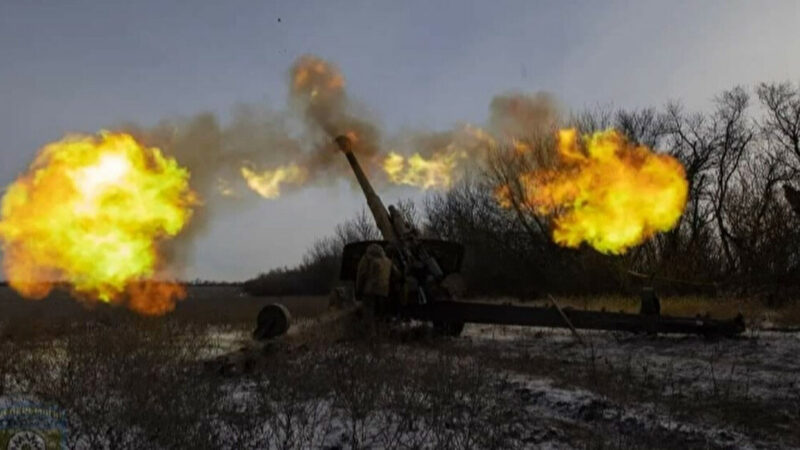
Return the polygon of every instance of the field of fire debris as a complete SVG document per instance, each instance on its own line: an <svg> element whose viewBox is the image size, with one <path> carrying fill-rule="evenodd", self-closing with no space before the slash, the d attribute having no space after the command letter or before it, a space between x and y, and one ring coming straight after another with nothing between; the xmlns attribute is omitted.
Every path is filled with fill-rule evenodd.
<svg viewBox="0 0 800 450"><path fill-rule="evenodd" d="M580 331L581 343L566 329L468 325L458 339L434 336L429 327L414 323L394 327L394 332L369 341L328 328L320 333L319 319L327 309L326 297L253 298L242 295L240 287L189 287L189 296L171 317L153 320L108 307L88 311L59 296L39 302L22 302L6 289L0 299L4 314L1 325L0 397L4 403L27 401L56 405L64 414L67 448L655 448L786 448L800 445L796 424L800 416L800 331L786 330L793 309L769 309L739 302L754 320L746 333L735 338ZM224 371L219 359L247 348L257 308L275 300L288 306L307 338L275 343L264 352L256 370L238 366ZM664 307L713 307L714 299L664 298ZM603 304L629 309L631 299L605 297ZM582 303L582 299L559 298L565 307Z"/></svg>

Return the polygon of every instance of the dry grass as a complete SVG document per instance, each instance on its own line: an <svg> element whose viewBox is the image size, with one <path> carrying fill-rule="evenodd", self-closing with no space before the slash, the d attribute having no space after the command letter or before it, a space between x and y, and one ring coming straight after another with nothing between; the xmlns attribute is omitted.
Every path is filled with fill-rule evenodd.
<svg viewBox="0 0 800 450"><path fill-rule="evenodd" d="M519 400L495 388L499 377L476 362L467 363L440 353L407 354L397 346L374 343L370 346L357 342L310 348L300 352L276 353L261 371L234 378L221 377L207 371L197 362L207 344L204 330L182 320L159 321L124 320L114 324L113 328L75 325L64 337L49 344L17 336L13 342L4 342L18 354L14 365L0 365L0 379L8 381L4 394L27 395L65 411L69 430L67 448L239 448L321 448L332 440L349 448L417 448L424 443L439 448L514 448L520 433L525 433L514 410L522 407Z"/></svg>
<svg viewBox="0 0 800 450"><path fill-rule="evenodd" d="M206 325L219 325L252 327L259 310L268 303L279 302L289 309L293 317L304 318L317 316L327 309L328 297L306 296L263 298L245 296L238 287L197 287L189 286L187 298L178 303L176 309L165 317L170 320L179 320ZM45 330L48 335L59 332L73 322L96 322L109 324L124 320L132 320L138 318L136 314L123 308L100 303L87 305L70 298L65 293L57 292L42 300L24 300L10 289L6 287L0 287L0 317L6 326L6 332L13 330L15 334L41 335ZM152 320L162 320L157 317Z"/></svg>
<svg viewBox="0 0 800 450"><path fill-rule="evenodd" d="M649 404L673 418L701 424L708 418L731 423L757 437L780 435L790 444L800 444L800 438L790 425L800 419L800 384L786 391L784 404L766 404L751 396L742 384L710 360L708 371L701 373L703 389L689 389L677 372L655 371L648 360L604 357L591 348L568 359L557 353L532 351L529 346L482 344L464 340L431 340L422 335L409 343L392 340L366 345L360 341L328 342L273 354L261 371L231 378L208 372L198 361L209 346L210 329L222 325L249 330L261 305L278 299L243 298L234 288L196 288L174 314L163 318L139 318L121 309L97 308L89 312L68 299L58 297L36 303L0 296L3 338L0 342L0 395L27 394L68 411L70 434L69 448L316 448L333 443L348 448L521 448L552 439L582 448L683 448L690 444L680 435L670 435L654 425L649 429L625 429L623 420L609 422L594 418L591 410L580 412L584 425L552 423L528 408L531 395L507 379L509 373L551 378L561 385L593 392L615 405ZM664 298L663 313L685 316L708 310L716 318L737 314L740 305L708 298ZM639 300L618 297L559 299L566 306L636 312ZM755 302L741 301L742 312L749 317L780 317L772 323L796 324L797 308L768 309ZM280 298L297 317L314 317L326 308L326 298Z"/></svg>

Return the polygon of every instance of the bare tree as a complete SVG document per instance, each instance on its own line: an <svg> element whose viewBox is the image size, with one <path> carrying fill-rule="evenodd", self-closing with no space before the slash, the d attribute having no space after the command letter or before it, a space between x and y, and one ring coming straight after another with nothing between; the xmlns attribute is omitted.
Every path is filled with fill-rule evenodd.
<svg viewBox="0 0 800 450"><path fill-rule="evenodd" d="M712 158L714 179L711 192L714 218L719 235L720 243L726 259L728 272L734 272L737 267L736 255L732 246L742 239L732 233L726 210L728 197L736 182L740 166L745 157L754 136L752 125L745 113L749 103L749 97L743 88L737 87L731 90L723 92L716 100L716 110L711 116L714 129L714 140Z"/></svg>
<svg viewBox="0 0 800 450"><path fill-rule="evenodd" d="M759 84L756 90L759 100L766 110L766 117L762 124L763 129L770 139L777 144L777 150L788 157L783 162L791 169L793 176L800 172L800 85L794 87L791 83L785 82L783 83Z"/></svg>
<svg viewBox="0 0 800 450"><path fill-rule="evenodd" d="M621 109L617 111L614 117L614 126L627 137L630 141L638 143L654 149L659 147L662 140L667 134L668 130L668 122L667 117L658 113L655 108L647 108L643 109L630 111Z"/></svg>
<svg viewBox="0 0 800 450"><path fill-rule="evenodd" d="M594 108L585 110L578 113L573 114L570 118L568 122L571 126L576 128L583 134L604 130L610 128L614 122L614 112L612 107L608 105L599 105Z"/></svg>

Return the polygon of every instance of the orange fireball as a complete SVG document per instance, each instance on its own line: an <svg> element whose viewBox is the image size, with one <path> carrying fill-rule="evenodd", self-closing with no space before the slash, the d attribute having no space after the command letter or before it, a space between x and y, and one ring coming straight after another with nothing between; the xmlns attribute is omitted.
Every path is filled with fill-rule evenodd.
<svg viewBox="0 0 800 450"><path fill-rule="evenodd" d="M29 169L8 187L2 199L0 234L4 255L3 268L10 285L25 297L37 299L45 297L57 285L67 286L75 296L91 301L126 302L133 309L146 314L162 314L174 308L174 301L184 295L182 286L167 281L156 281L164 265L159 250L159 243L179 233L187 224L197 200L189 185L189 172L173 159L164 156L159 149L143 147L128 134L101 132L98 136L72 135L43 147Z"/></svg>
<svg viewBox="0 0 800 450"><path fill-rule="evenodd" d="M576 129L563 129L558 134L558 149L559 162L554 168L538 170L522 175L519 180L523 190L522 201L538 214L551 216L553 220L553 238L556 243L569 247L577 247L584 242L603 253L620 254L652 237L655 233L667 231L676 226L687 202L688 186L684 169L680 162L671 156L657 153L646 147L629 142L624 135L612 129L585 136L580 140ZM501 205L509 207L511 191L503 185L495 193Z"/></svg>
<svg viewBox="0 0 800 450"><path fill-rule="evenodd" d="M292 71L292 80L291 89L293 94L301 96L313 101L321 101L329 97L343 95L345 85L344 78L339 70L333 65L317 57L307 55L300 58L296 61Z"/></svg>

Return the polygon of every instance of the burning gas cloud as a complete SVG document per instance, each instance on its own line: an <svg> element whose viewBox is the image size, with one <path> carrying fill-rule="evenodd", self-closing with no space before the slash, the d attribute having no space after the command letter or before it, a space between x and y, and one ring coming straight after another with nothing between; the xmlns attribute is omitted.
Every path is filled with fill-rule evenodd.
<svg viewBox="0 0 800 450"><path fill-rule="evenodd" d="M163 263L158 244L180 232L189 220L197 198L189 186L189 173L173 159L164 156L159 149L143 147L128 134L101 132L98 136L72 135L44 147L24 174L8 187L2 201L0 232L4 254L3 268L10 285L23 296L36 299L43 298L57 285L69 288L73 294L88 301L124 303L140 313L157 315L173 310L175 300L184 297L183 287L164 278Z"/></svg>
<svg viewBox="0 0 800 450"><path fill-rule="evenodd" d="M311 151L299 164L309 172L311 181L334 176L350 176L348 165L342 163L341 156L332 144L332 138L340 134L348 134L352 139L354 146L353 150L371 172L374 168L380 145L380 136L377 128L372 122L365 118L366 114L362 111L349 99L345 90L345 80L338 68L329 62L313 56L303 56L296 61L290 72L290 107L303 119L306 129L306 136L302 139L311 143Z"/></svg>
<svg viewBox="0 0 800 450"><path fill-rule="evenodd" d="M603 253L620 254L652 237L656 233L670 230L677 224L687 201L688 186L683 166L673 157L656 153L646 147L629 142L623 135L613 129L588 135L581 140L576 129L559 130L557 141L558 162L553 168L536 170L522 175L519 180L522 187L522 201L536 213L553 216L553 238L556 243L569 247L577 247L584 242ZM504 206L512 206L510 186L501 186L496 192L498 200Z"/></svg>
<svg viewBox="0 0 800 450"><path fill-rule="evenodd" d="M304 127L301 135L264 148L264 154L279 155L282 162L275 164L261 162L248 151L248 161L241 160L238 172L251 190L265 198L275 198L288 190L299 188L307 183L318 183L338 177L353 179L349 169L331 143L332 138L340 134L348 134L353 142L353 150L363 167L376 182L411 186L423 189L447 189L461 177L466 169L476 161L486 159L489 151L497 148L497 140L491 133L472 125L462 125L446 132L405 132L384 143L376 125L365 111L347 96L345 79L338 67L318 57L308 55L299 58L289 71L289 109L287 116L299 117ZM499 97L492 104L492 125L504 139L523 134L523 128L536 122L535 128L555 116L551 99L545 95L529 96L519 94ZM231 193L230 183L219 184L226 193Z"/></svg>
<svg viewBox="0 0 800 450"><path fill-rule="evenodd" d="M352 173L332 142L333 136L348 134L363 169L375 185L395 184L424 189L446 189L494 155L510 152L543 169L525 173L518 181L523 187L522 201L535 212L553 217L555 241L573 247L585 242L606 253L619 253L676 224L686 198L686 184L679 162L630 143L612 130L580 140L573 130L560 131L557 151L541 151L541 136L552 141L560 125L560 112L547 94L510 93L493 98L484 128L464 123L445 131L407 130L385 139L368 111L348 96L345 79L338 67L316 56L301 56L288 72L288 108L277 111L255 106L238 106L227 124L208 112L184 119L165 120L150 128L129 124L113 127L124 132L71 136L43 148L27 172L11 185L3 198L0 234L4 251L4 270L12 286L28 298L43 298L56 286L67 286L76 296L93 301L124 303L142 313L157 314L171 310L183 289L175 283L152 281L169 279L166 272L176 275L193 260L193 237L204 228L210 214L230 214L247 203L246 189L269 200L312 183L321 184L343 178L352 181ZM510 186L499 186L496 197L503 205L512 201Z"/></svg>
<svg viewBox="0 0 800 450"><path fill-rule="evenodd" d="M611 132L586 140L585 159L579 159L569 145L579 146L577 135L569 142L569 131L559 131L561 115L552 97L546 94L510 93L494 97L489 107L489 117L484 127L463 124L446 131L405 131L385 139L369 114L348 96L345 78L337 66L318 57L307 55L297 59L288 73L288 110L273 112L244 107L238 109L231 124L223 128L212 115L202 115L185 122L168 122L140 133L144 142L164 148L192 170L194 187L211 203L216 203L214 192L226 199L214 209L227 208L246 199L238 194L241 187L246 188L264 198L273 199L311 183L320 184L341 178L352 181L352 174L331 142L337 134L349 134L353 142L353 151L374 183L412 186L421 189L448 189L471 169L482 166L494 154L511 151L535 167L552 168L527 174L519 181L526 186L524 201L536 212L554 217L554 238L564 245L575 246L584 241L603 252L618 253L675 224L682 207L671 207L673 220L664 219L658 209L656 218L648 216L646 200L638 203L633 199L621 203L615 189L622 191L626 188L620 179L614 182L598 181L591 174L622 167L636 167L637 156L644 152ZM605 157L603 150L611 140L620 144L619 161ZM552 141L555 135L561 136L557 151L541 151L543 138ZM580 172L581 194L564 191L560 185L569 185ZM203 222L201 212L184 239ZM654 154L648 161L667 161L667 157ZM620 228L622 215L633 217ZM298 120L301 126L293 130L289 123ZM589 212L595 213L595 220L585 219ZM606 211L594 205L609 203ZM636 176L640 173L632 169L625 173ZM601 217L615 217L613 221L601 221ZM634 208L635 212L622 212L622 208Z"/></svg>
<svg viewBox="0 0 800 450"><path fill-rule="evenodd" d="M485 160L491 152L497 150L498 144L495 138L481 128L471 125L462 125L451 131L440 133L417 133L398 143L400 147L413 149L409 157L391 150L382 160L382 169L389 182L400 185L407 185L423 189L448 189L464 175L465 171Z"/></svg>
<svg viewBox="0 0 800 450"><path fill-rule="evenodd" d="M383 162L383 167L389 179L394 183L415 186L425 189L439 187L449 188L453 184L455 172L460 159L465 156L463 152L454 151L434 154L431 158L426 159L417 153L407 158L395 152L390 152Z"/></svg>
<svg viewBox="0 0 800 450"><path fill-rule="evenodd" d="M192 172L192 186L203 198L208 207L197 211L190 226L169 246L172 259L187 259L190 250L179 248L206 224L206 210L229 210L247 202L242 190L252 192L263 198L273 199L310 184L325 184L337 179L352 180L352 174L330 141L338 134L348 134L353 138L354 152L373 183L403 185L424 189L447 189L460 179L468 169L483 160L500 145L551 125L558 118L554 102L545 94L509 94L496 97L490 106L490 117L486 128L463 124L446 131L405 131L385 139L367 109L351 99L346 90L346 80L337 66L316 56L307 55L299 57L288 71L288 109L275 111L251 105L236 107L231 122L223 125L213 114L203 113L186 119L168 120L148 128L128 124L121 127L145 144L160 148L186 166Z"/></svg>
<svg viewBox="0 0 800 450"><path fill-rule="evenodd" d="M269 199L276 198L280 195L282 185L298 185L304 183L308 175L305 169L295 164L292 164L274 169L257 172L247 167L240 168L242 175L251 189L263 197Z"/></svg>

